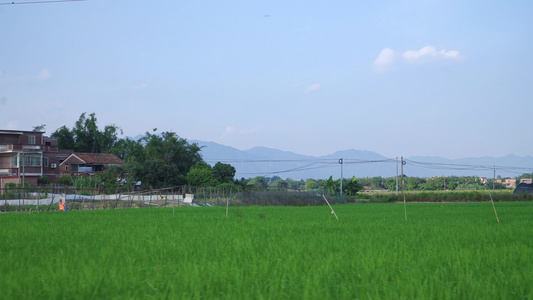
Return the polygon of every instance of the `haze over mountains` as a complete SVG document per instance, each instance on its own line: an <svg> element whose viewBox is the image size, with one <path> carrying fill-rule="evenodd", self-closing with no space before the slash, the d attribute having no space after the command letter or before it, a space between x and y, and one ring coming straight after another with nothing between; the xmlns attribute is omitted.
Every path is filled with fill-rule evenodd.
<svg viewBox="0 0 533 300"><path fill-rule="evenodd" d="M339 161L342 157L342 174L344 178L359 177L394 177L397 173L401 174L401 164L396 162L396 158L388 158L372 151L354 150L343 150L324 156L317 157L298 154L291 152L263 147L255 147L248 150L242 150L212 142L189 140L190 143L196 143L203 148L201 153L205 161L213 166L218 161L233 165L236 169L236 178L252 178L257 176L289 178L294 179L326 179L332 176L336 179L341 177L341 165ZM422 177L445 176L475 176L492 178L496 169L496 177L515 177L525 173L533 173L533 156L517 156L511 154L503 157L481 157L454 159L425 156L405 157L404 174L408 176Z"/></svg>

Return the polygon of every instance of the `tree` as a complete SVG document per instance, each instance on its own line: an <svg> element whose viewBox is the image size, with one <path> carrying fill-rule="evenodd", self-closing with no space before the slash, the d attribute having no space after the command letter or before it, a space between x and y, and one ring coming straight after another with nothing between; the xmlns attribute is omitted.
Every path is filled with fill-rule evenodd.
<svg viewBox="0 0 533 300"><path fill-rule="evenodd" d="M397 187L396 181L396 177L391 177L393 178L388 178L386 179L384 184L385 188L386 188L390 191L396 191L396 185Z"/></svg>
<svg viewBox="0 0 533 300"><path fill-rule="evenodd" d="M250 185L260 189L265 189L268 187L268 183L265 177L260 176L256 176L258 177L253 178L248 181L248 185Z"/></svg>
<svg viewBox="0 0 533 300"><path fill-rule="evenodd" d="M278 179L273 182L272 182L270 186L279 190L285 190L289 187L289 183L285 180L281 179Z"/></svg>
<svg viewBox="0 0 533 300"><path fill-rule="evenodd" d="M44 132L46 131L45 127L46 129L46 125L44 124L40 124L42 125L34 126L33 127L32 131L35 132Z"/></svg>
<svg viewBox="0 0 533 300"><path fill-rule="evenodd" d="M51 136L58 139L58 147L61 149L72 149L76 152L101 153L106 152L113 148L118 139L118 134L122 133L119 127L112 125L105 126L104 131L99 131L97 124L97 119L95 113L91 113L88 117L86 113L82 113L72 129L71 131L65 126L61 127L53 133Z"/></svg>
<svg viewBox="0 0 533 300"><path fill-rule="evenodd" d="M196 163L204 163L200 154L201 148L195 143L189 144L186 139L180 138L173 132L164 132L160 135L152 134L148 133L137 142L142 147L142 151L133 143L126 143L126 147L127 151L132 150L133 155L127 157L125 163L125 168L128 174L128 181L141 181L144 187L150 187L154 188L169 187L187 184L187 174Z"/></svg>
<svg viewBox="0 0 533 300"><path fill-rule="evenodd" d="M305 189L308 190L316 190L320 189L320 185L316 180L312 179L307 179L305 182Z"/></svg>
<svg viewBox="0 0 533 300"><path fill-rule="evenodd" d="M215 178L210 166L207 164L202 162L198 162L193 166L187 174L186 178L189 185L196 186L215 186L219 183Z"/></svg>
<svg viewBox="0 0 533 300"><path fill-rule="evenodd" d="M408 177L404 178L404 180L405 185L404 188L407 190L416 190L418 189L420 185L424 184L425 180L417 177ZM439 189L436 187L431 187L434 189Z"/></svg>
<svg viewBox="0 0 533 300"><path fill-rule="evenodd" d="M362 185L357 182L357 180L354 175L351 180L344 186L346 187L343 186L345 192L347 196L355 196L357 193L358 192L363 189Z"/></svg>
<svg viewBox="0 0 533 300"><path fill-rule="evenodd" d="M82 113L80 117L72 130L75 138L75 152L82 152L99 153L98 141L99 137L96 117L94 113L90 114L88 119L86 116L86 113Z"/></svg>
<svg viewBox="0 0 533 300"><path fill-rule="evenodd" d="M58 140L58 148L61 149L74 149L75 145L74 135L66 126L62 126L54 132L52 133L51 137L59 139Z"/></svg>
<svg viewBox="0 0 533 300"><path fill-rule="evenodd" d="M330 195L334 195L338 193L340 189L336 182L333 179L331 175L328 180L324 181L324 189L325 191L329 191Z"/></svg>
<svg viewBox="0 0 533 300"><path fill-rule="evenodd" d="M125 186L129 188L133 187L134 181L121 181L126 179L126 173L125 169L121 166L111 166L104 171L96 175L99 183L105 188L116 188L121 186Z"/></svg>
<svg viewBox="0 0 533 300"><path fill-rule="evenodd" d="M118 157L124 161L135 157L139 158L144 156L144 147L139 141L135 141L126 137L125 139L121 139L116 142L113 147L108 151L114 154Z"/></svg>
<svg viewBox="0 0 533 300"><path fill-rule="evenodd" d="M219 162L217 162L213 167L211 170L215 179L220 183L232 183L236 172L236 170L232 165Z"/></svg>

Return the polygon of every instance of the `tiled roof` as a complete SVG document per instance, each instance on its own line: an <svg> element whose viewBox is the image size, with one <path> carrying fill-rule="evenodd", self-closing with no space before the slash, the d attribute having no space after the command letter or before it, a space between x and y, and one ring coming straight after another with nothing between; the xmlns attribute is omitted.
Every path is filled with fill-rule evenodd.
<svg viewBox="0 0 533 300"><path fill-rule="evenodd" d="M123 164L123 161L119 158L113 154L109 153L72 153L86 163L93 164Z"/></svg>

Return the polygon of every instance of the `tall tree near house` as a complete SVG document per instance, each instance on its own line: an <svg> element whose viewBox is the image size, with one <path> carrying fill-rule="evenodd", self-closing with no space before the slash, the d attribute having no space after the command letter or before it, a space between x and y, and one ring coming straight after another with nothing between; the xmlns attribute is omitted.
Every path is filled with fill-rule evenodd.
<svg viewBox="0 0 533 300"><path fill-rule="evenodd" d="M44 124L40 124L42 125L34 126L33 125L32 131L35 132L45 132L46 130L45 131L46 125Z"/></svg>
<svg viewBox="0 0 533 300"><path fill-rule="evenodd" d="M100 143L101 137L98 130L97 121L95 113L90 114L89 117L86 117L86 113L82 113L79 119L75 124L73 131L75 138L75 152L96 153L100 153Z"/></svg>
<svg viewBox="0 0 533 300"><path fill-rule="evenodd" d="M115 144L118 140L118 135L121 131L120 128L114 125L106 125L103 132L98 129L97 120L95 113L88 114L82 113L72 129L71 131L65 126L63 126L57 130L51 136L58 139L58 145L60 149L72 149L76 152L93 153L99 153L108 152Z"/></svg>
<svg viewBox="0 0 533 300"><path fill-rule="evenodd" d="M66 126L62 126L54 132L52 133L51 137L59 139L58 140L58 148L61 149L74 149L75 145L74 135L72 131L69 130Z"/></svg>
<svg viewBox="0 0 533 300"><path fill-rule="evenodd" d="M143 147L142 154L138 153L135 155L126 158L125 167L131 180L141 181L144 187L158 188L175 186L187 184L187 174L196 163L204 163L200 154L201 148L195 143L189 144L186 139L181 138L172 132L164 132L160 135L152 134L148 133L137 142Z"/></svg>
<svg viewBox="0 0 533 300"><path fill-rule="evenodd" d="M142 144L129 138L119 139L109 151L109 152L114 154L118 157L124 161L135 157L139 158L144 156L144 148Z"/></svg>

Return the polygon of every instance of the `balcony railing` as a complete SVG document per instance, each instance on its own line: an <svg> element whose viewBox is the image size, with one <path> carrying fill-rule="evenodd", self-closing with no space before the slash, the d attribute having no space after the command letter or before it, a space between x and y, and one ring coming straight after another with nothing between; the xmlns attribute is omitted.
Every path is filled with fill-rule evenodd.
<svg viewBox="0 0 533 300"><path fill-rule="evenodd" d="M38 145L22 145L22 149L25 150L41 150L42 148L42 146Z"/></svg>
<svg viewBox="0 0 533 300"><path fill-rule="evenodd" d="M40 151L44 150L44 146L40 145L26 145L8 144L2 144L4 145L0 145L0 151L8 151L23 150L36 151Z"/></svg>

